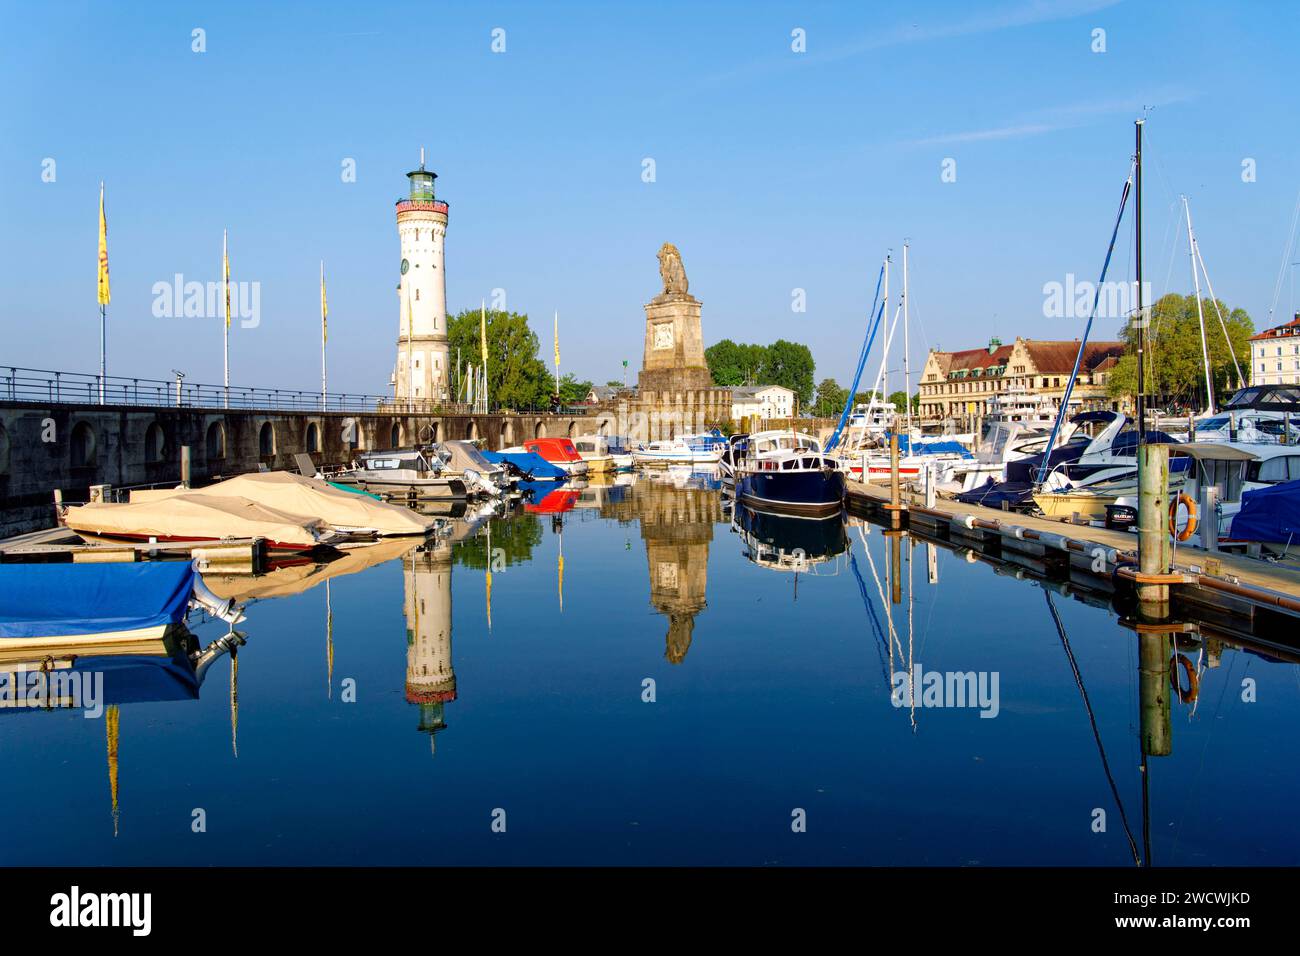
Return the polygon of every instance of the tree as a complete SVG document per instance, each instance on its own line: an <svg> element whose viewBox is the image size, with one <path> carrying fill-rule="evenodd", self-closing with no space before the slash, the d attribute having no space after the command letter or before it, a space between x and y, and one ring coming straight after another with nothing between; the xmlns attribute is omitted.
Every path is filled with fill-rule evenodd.
<svg viewBox="0 0 1300 956"><path fill-rule="evenodd" d="M729 339L724 339L705 350L705 357L715 385L722 386L735 386L749 384L756 384L767 351L766 347L760 345L738 344Z"/></svg>
<svg viewBox="0 0 1300 956"><path fill-rule="evenodd" d="M1146 393L1158 401L1205 407L1204 365L1196 297L1169 293L1152 306L1146 346L1147 362ZM1222 302L1217 303L1231 340L1231 352L1220 328L1214 301L1203 298L1202 305L1213 386L1217 396L1225 396L1238 385L1233 358L1234 352L1244 374L1249 375L1250 351L1249 339L1254 330L1253 322L1243 309L1230 309ZM1136 394L1136 332L1131 319L1121 335L1130 349L1108 374L1107 391L1113 398L1132 397Z"/></svg>
<svg viewBox="0 0 1300 956"><path fill-rule="evenodd" d="M547 406L555 380L538 356L539 340L529 326L526 314L488 310L487 322L489 399L493 408L537 408ZM480 335L480 309L471 308L448 318L449 355L454 363L459 353L462 376L466 362L477 366L481 363ZM453 382L460 381L454 375Z"/></svg>
<svg viewBox="0 0 1300 956"><path fill-rule="evenodd" d="M888 400L900 413L906 411L907 396L904 391L899 390L890 394ZM911 399L912 409L914 413L919 409L919 394L912 394Z"/></svg>
<svg viewBox="0 0 1300 956"><path fill-rule="evenodd" d="M521 510L509 519L491 520L493 551L503 556L506 567L527 563L531 560L533 551L540 543L543 537L543 528L538 516ZM480 533L457 543L454 548L454 557L456 562L468 568L486 570L491 557L487 550L487 535Z"/></svg>
<svg viewBox="0 0 1300 956"><path fill-rule="evenodd" d="M593 383L589 381L579 381L573 373L567 373L560 378L560 395L561 403L567 405L585 402L588 395L592 391Z"/></svg>
<svg viewBox="0 0 1300 956"><path fill-rule="evenodd" d="M848 396L847 390L839 386L833 379L828 378L821 381L817 387L816 401L813 411L817 417L836 417L841 414Z"/></svg>
<svg viewBox="0 0 1300 956"><path fill-rule="evenodd" d="M769 346L760 371L761 384L781 385L795 392L801 407L811 404L813 397L815 364L808 346L781 339Z"/></svg>

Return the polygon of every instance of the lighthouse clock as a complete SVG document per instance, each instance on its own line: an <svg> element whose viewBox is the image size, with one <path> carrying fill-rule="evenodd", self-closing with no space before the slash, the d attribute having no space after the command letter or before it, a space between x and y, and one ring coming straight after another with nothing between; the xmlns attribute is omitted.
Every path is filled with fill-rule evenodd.
<svg viewBox="0 0 1300 956"><path fill-rule="evenodd" d="M396 202L396 215L400 241L399 326L397 363L394 373L395 396L398 401L423 402L441 402L449 399L449 349L447 337L446 294L444 263L444 246L449 204L434 197L435 172L425 170L423 148L419 169L408 173L409 197Z"/></svg>

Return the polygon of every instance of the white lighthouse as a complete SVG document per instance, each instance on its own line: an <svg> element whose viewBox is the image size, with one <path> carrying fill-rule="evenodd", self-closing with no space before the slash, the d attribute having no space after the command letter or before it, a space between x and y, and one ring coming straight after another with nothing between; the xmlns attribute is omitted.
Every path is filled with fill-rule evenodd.
<svg viewBox="0 0 1300 956"><path fill-rule="evenodd" d="M401 244L398 353L394 376L395 396L398 401L444 401L449 399L449 351L447 339L446 290L444 263L444 246L448 215L448 203L436 199L434 189L435 172L425 170L422 148L420 169L407 173L410 182L409 197L396 202L397 225Z"/></svg>

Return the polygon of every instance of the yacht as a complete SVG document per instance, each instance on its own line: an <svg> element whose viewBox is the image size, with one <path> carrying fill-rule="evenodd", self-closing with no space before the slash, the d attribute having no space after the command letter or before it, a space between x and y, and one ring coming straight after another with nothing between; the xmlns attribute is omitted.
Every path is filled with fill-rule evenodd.
<svg viewBox="0 0 1300 956"><path fill-rule="evenodd" d="M813 436L788 430L757 432L729 445L729 468L738 502L752 507L813 516L838 512L842 507L845 485L845 475L837 458L823 452L821 444Z"/></svg>
<svg viewBox="0 0 1300 956"><path fill-rule="evenodd" d="M715 464L720 460L727 447L727 441L717 429L710 432L690 435L638 444L632 455L635 464Z"/></svg>

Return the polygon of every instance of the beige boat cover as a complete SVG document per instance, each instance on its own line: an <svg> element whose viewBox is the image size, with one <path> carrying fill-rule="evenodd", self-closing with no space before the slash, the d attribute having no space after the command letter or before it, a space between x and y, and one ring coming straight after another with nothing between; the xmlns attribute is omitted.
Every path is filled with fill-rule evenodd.
<svg viewBox="0 0 1300 956"><path fill-rule="evenodd" d="M198 490L202 495L244 498L287 513L318 518L325 524L339 531L373 531L381 535L425 535L436 523L435 519L420 515L408 508L378 501L367 495L341 490L320 479L310 478L284 471L275 471L236 476ZM131 491L130 502L160 500L191 492L181 488Z"/></svg>
<svg viewBox="0 0 1300 956"><path fill-rule="evenodd" d="M400 559L423 543L413 538L394 538L385 541L347 548L343 557L327 563L316 563L279 568L262 575L203 573L203 583L221 599L231 598L240 605L252 600L287 597L304 592L328 580L356 573L391 560Z"/></svg>
<svg viewBox="0 0 1300 956"><path fill-rule="evenodd" d="M190 492L153 500L125 503L94 503L67 508L65 522L67 526L78 532L113 537L148 537L196 540L242 539L259 537L280 545L311 549L333 535L319 519L284 512L242 497L209 495Z"/></svg>

